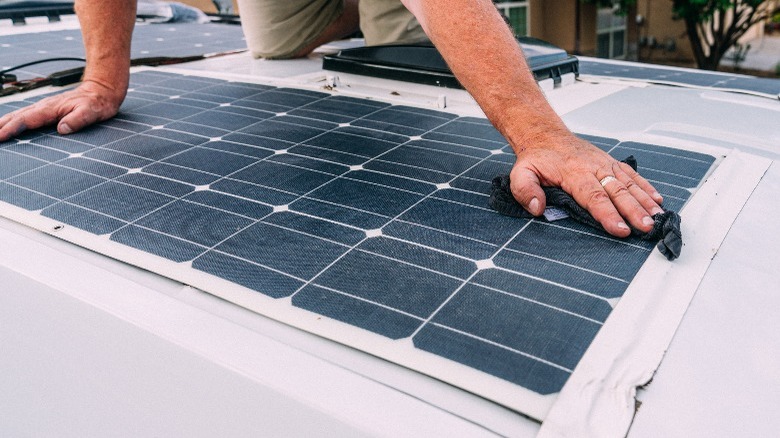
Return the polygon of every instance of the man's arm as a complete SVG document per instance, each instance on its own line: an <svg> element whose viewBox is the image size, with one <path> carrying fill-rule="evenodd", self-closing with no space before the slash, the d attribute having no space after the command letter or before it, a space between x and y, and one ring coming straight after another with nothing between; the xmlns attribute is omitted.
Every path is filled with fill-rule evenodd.
<svg viewBox="0 0 780 438"><path fill-rule="evenodd" d="M82 82L76 89L40 101L32 105L13 112L0 118L0 142L28 130L56 123L59 133L68 134L96 122L108 119L116 114L126 94L129 80L130 52L131 37L135 21L136 0L77 0L75 6L81 26L86 52L87 63Z"/></svg>
<svg viewBox="0 0 780 438"><path fill-rule="evenodd" d="M402 0L406 7L415 15L458 79L471 94L497 129L506 137L518 157L511 174L511 190L516 199L533 214L541 215L545 207L545 196L541 186L557 186L569 193L599 221L610 234L623 237L630 235L626 220L635 228L645 231L652 229L651 215L660 212L661 196L651 185L628 166L618 162L603 151L573 135L551 107L536 83L514 36L490 0ZM601 185L600 180L613 175L616 180Z"/></svg>

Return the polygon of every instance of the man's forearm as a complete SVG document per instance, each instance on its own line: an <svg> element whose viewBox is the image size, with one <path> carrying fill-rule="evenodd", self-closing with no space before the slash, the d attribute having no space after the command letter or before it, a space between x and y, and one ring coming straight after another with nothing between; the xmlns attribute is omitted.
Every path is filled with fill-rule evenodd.
<svg viewBox="0 0 780 438"><path fill-rule="evenodd" d="M505 135L517 152L525 145L534 143L534 137L565 134L569 131L549 105L532 76L517 42L491 1L487 0L403 0L418 18L431 39L447 61L457 78L472 95L495 126Z"/></svg>
<svg viewBox="0 0 780 438"><path fill-rule="evenodd" d="M554 111L537 85L520 49L511 32L490 0L402 0L418 19L459 80L475 99L493 124L505 137L518 156L510 175L512 195L533 215L542 215L547 200L541 186L559 186L584 207L613 235L624 237L631 233L627 222L646 233L652 228L653 220L650 216L662 211L658 204L663 200L653 186L627 165L622 165L605 152L573 135Z"/></svg>
<svg viewBox="0 0 780 438"><path fill-rule="evenodd" d="M76 0L75 7L81 26L86 52L87 64L84 75L84 81L93 81L111 90L115 91L123 97L127 89L129 77L131 37L135 21L136 7L136 0Z"/></svg>

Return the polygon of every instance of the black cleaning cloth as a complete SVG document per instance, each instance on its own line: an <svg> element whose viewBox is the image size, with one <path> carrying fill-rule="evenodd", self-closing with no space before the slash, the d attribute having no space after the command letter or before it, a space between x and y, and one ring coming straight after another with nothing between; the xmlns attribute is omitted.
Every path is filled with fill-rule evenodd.
<svg viewBox="0 0 780 438"><path fill-rule="evenodd" d="M632 228L632 234L648 241L658 241L657 247L664 256L670 261L679 257L683 245L681 231L681 217L674 211L669 210L652 216L655 222L652 230L646 233ZM532 214L526 211L514 198L511 193L509 175L502 175L494 178L489 202L491 208L504 215L523 218L534 218ZM550 187L543 187L548 206L556 207L564 211L575 220L599 230L605 231L600 223L595 220L589 212L582 207L567 193L560 188ZM636 170L637 163L634 156L630 156L623 161Z"/></svg>

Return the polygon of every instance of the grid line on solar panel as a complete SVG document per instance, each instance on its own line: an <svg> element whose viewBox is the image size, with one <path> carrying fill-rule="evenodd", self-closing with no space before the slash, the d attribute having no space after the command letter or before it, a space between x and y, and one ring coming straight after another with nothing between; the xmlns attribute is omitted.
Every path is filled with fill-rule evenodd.
<svg viewBox="0 0 780 438"><path fill-rule="evenodd" d="M515 349L500 343L492 341L492 340L475 335L471 333L454 328L440 323L432 322L431 325L468 337L493 346L513 353L518 355L523 356L568 373L570 374L573 370L563 366L528 353L524 351Z"/></svg>
<svg viewBox="0 0 780 438"><path fill-rule="evenodd" d="M543 260L546 262L562 265L586 272L622 283L629 284L627 280L591 269L551 258L529 253L515 249L509 248L504 248L508 252L515 253ZM587 291L560 284L554 283L555 284L572 289L585 294L591 294ZM503 268L510 272L516 272L509 269ZM549 281L541 278L537 278L543 281ZM502 269L500 266L495 269Z"/></svg>
<svg viewBox="0 0 780 438"><path fill-rule="evenodd" d="M487 209L487 191L493 176L510 171L514 156L488 122L427 110L402 107L315 92L212 80L202 81L155 71L134 74L129 109L123 109L119 125L69 138L31 133L22 142L0 145L0 152L35 165L33 170L55 166L95 178L93 185L56 199L42 192L23 198L25 189L8 185L19 169L0 174L0 199L25 207L43 207L47 216L97 234L110 234L112 240L248 287L272 298L289 298L292 306L339 320L392 339L411 338L418 349L454 360L543 394L558 390L600 325L649 253L649 245L638 240L619 241L566 220L556 224L502 217ZM502 304L491 312L513 336L495 335L486 326L469 317L468 303ZM547 314L554 329L533 340L521 321L508 317L510 311L532 318ZM626 149L652 150L651 158L669 155L708 167L709 157L628 143ZM184 78L191 99L178 103L156 85ZM620 151L619 140L595 138L605 148ZM546 236L568 237L567 244L540 244ZM556 338L556 333L578 333L575 344ZM325 107L339 114L339 122L323 115ZM653 175L674 183L674 176L659 172ZM484 359L490 356L503 357L501 365ZM219 97L221 106L200 104ZM206 89L223 91L222 96L205 93ZM620 257L620 269L609 261ZM30 158L35 153L52 161ZM269 113L249 106L278 110ZM650 161L647 168L663 167Z"/></svg>

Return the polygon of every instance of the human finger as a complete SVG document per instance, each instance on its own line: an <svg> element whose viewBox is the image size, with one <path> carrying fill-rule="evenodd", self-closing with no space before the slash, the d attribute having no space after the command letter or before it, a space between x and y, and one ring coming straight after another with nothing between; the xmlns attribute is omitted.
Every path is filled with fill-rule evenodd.
<svg viewBox="0 0 780 438"><path fill-rule="evenodd" d="M57 127L59 133L65 135L81 130L85 127L110 117L102 107L89 99L83 98L77 101L70 110L60 120Z"/></svg>
<svg viewBox="0 0 780 438"><path fill-rule="evenodd" d="M654 200L656 204L660 206L663 202L663 198L660 194L652 185L652 184L643 177L629 165L625 163L619 163L620 169L624 172L646 193Z"/></svg>
<svg viewBox="0 0 780 438"><path fill-rule="evenodd" d="M584 207L603 227L610 234L620 237L627 237L630 233L630 229L621 215L607 192L593 174L589 175L585 174L575 178L578 180L573 182L572 189L570 193L577 203Z"/></svg>
<svg viewBox="0 0 780 438"><path fill-rule="evenodd" d="M54 122L57 118L57 114L54 105L46 105L45 100L6 115L0 122L0 141L4 141L8 139L19 135L26 130L36 129Z"/></svg>
<svg viewBox="0 0 780 438"><path fill-rule="evenodd" d="M27 129L22 119L17 117L12 113L4 116L0 119L0 142L5 141L20 134Z"/></svg>
<svg viewBox="0 0 780 438"><path fill-rule="evenodd" d="M627 186L614 175L608 175L598 181L608 195L614 206L623 218L627 219L630 224L641 231L647 232L651 230L654 222L645 209L633 195Z"/></svg>
<svg viewBox="0 0 780 438"><path fill-rule="evenodd" d="M627 173L619 163L613 164L613 172L618 181L619 181L627 187L631 195L635 198L648 214L652 216L663 212L662 208L658 205L654 199L640 186L638 182Z"/></svg>
<svg viewBox="0 0 780 438"><path fill-rule="evenodd" d="M519 164L517 164L513 170L510 179L510 189L514 198L529 212L535 216L539 216L544 212L546 204L546 198L538 177L533 171Z"/></svg>

